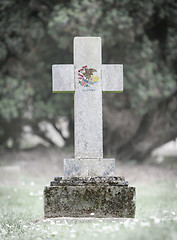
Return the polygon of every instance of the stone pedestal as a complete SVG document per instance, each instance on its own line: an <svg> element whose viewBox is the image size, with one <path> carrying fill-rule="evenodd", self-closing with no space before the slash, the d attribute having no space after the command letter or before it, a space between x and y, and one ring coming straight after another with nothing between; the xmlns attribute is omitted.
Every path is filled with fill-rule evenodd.
<svg viewBox="0 0 177 240"><path fill-rule="evenodd" d="M85 178L97 176L104 176L102 177L114 176L115 171L115 159L102 159L104 158L96 159L78 159L74 158L76 159L64 159L64 174L65 178L70 178L74 177Z"/></svg>
<svg viewBox="0 0 177 240"><path fill-rule="evenodd" d="M49 218L58 217L83 217L122 218L133 218L135 215L135 187L128 187L128 182L122 177L101 177L79 178L78 177L68 178L57 177L51 182L50 186L46 186L44 190L44 213L45 217Z"/></svg>

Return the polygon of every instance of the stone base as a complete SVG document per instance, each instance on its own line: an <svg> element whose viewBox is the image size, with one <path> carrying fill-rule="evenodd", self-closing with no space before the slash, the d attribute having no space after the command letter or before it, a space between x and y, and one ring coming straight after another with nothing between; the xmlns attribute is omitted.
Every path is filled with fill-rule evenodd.
<svg viewBox="0 0 177 240"><path fill-rule="evenodd" d="M135 187L128 187L128 182L121 177L94 177L90 178L70 178L72 179L55 178L55 181L51 181L51 186L46 186L44 190L44 214L46 218L63 217L82 217L123 218L133 218L135 215Z"/></svg>
<svg viewBox="0 0 177 240"><path fill-rule="evenodd" d="M84 177L84 178L89 177L100 176L98 175L105 177L110 176L114 176L115 163L115 159L106 159L102 158L98 159L92 159L94 158L90 159L64 159L64 176L69 178L76 177Z"/></svg>

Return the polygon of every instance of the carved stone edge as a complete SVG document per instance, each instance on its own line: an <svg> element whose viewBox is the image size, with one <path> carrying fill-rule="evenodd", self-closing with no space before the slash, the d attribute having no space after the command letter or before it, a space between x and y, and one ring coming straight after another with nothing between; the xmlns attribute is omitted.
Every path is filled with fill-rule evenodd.
<svg viewBox="0 0 177 240"><path fill-rule="evenodd" d="M69 178L63 177L56 177L55 176L54 181L51 181L50 186L86 186L90 185L95 186L99 185L104 186L128 186L128 181L125 181L125 178L120 176L99 177L98 176L94 177L84 177L86 178L76 177Z"/></svg>

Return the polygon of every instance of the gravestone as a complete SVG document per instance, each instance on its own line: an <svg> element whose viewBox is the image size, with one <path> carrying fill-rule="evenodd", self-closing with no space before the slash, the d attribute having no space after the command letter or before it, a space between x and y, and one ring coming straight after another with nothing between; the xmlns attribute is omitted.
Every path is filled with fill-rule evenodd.
<svg viewBox="0 0 177 240"><path fill-rule="evenodd" d="M74 92L74 127L75 159L64 159L64 177L55 177L50 186L46 186L44 190L44 211L45 217L88 217L92 216L97 217L135 217L135 187L128 187L128 182L122 177L115 177L115 159L107 159L103 158L103 141L102 118L102 92L123 92L123 66L116 64L102 64L101 47L101 38L97 37L74 37L74 64L60 65L52 65L53 92L57 93L66 92Z"/></svg>

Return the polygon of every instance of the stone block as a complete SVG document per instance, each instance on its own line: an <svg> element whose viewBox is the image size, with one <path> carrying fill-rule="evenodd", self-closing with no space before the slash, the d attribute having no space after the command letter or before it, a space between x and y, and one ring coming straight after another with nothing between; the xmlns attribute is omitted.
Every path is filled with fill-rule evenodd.
<svg viewBox="0 0 177 240"><path fill-rule="evenodd" d="M51 182L51 186L46 186L44 190L44 214L46 218L63 217L83 217L122 218L133 218L135 215L135 187L128 187L128 182L124 181L122 177L110 177L108 178L96 177L94 178L73 178L66 180L62 178L58 178Z"/></svg>
<svg viewBox="0 0 177 240"><path fill-rule="evenodd" d="M103 64L102 67L102 91L105 92L122 92L123 90L123 65L119 64Z"/></svg>
<svg viewBox="0 0 177 240"><path fill-rule="evenodd" d="M101 65L102 62L101 57L101 38L99 37L75 37L74 40L74 64L76 68L77 68L85 64L94 68L98 69Z"/></svg>
<svg viewBox="0 0 177 240"><path fill-rule="evenodd" d="M64 175L66 178L71 177L85 177L104 176L102 177L110 176L114 176L115 163L115 159L64 159Z"/></svg>
<svg viewBox="0 0 177 240"><path fill-rule="evenodd" d="M52 88L53 92L73 92L75 91L74 83L73 78L74 80L74 65L72 64L60 64L56 65L52 65L52 77L53 81L52 84Z"/></svg>

